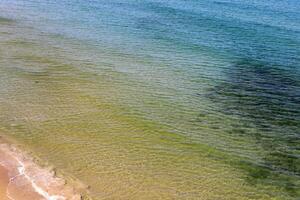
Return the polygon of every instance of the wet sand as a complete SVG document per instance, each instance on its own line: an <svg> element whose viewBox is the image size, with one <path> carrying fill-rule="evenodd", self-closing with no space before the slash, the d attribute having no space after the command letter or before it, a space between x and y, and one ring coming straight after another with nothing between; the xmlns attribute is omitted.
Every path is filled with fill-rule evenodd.
<svg viewBox="0 0 300 200"><path fill-rule="evenodd" d="M7 200L8 198L7 199L6 189L8 185L9 181L8 175L8 171L3 167L0 164L0 200Z"/></svg>
<svg viewBox="0 0 300 200"><path fill-rule="evenodd" d="M33 190L33 189L29 184L23 185L17 185L12 182L10 182L9 173L9 171L3 167L1 165L0 168L0 200L10 200L14 199L19 200L17 199L28 200L39 200L43 199L43 197Z"/></svg>
<svg viewBox="0 0 300 200"><path fill-rule="evenodd" d="M41 168L29 157L17 149L10 145L2 142L0 142L0 200L69 200L81 200L81 195L74 188L66 184L65 180L61 178L56 177L54 172L50 170Z"/></svg>

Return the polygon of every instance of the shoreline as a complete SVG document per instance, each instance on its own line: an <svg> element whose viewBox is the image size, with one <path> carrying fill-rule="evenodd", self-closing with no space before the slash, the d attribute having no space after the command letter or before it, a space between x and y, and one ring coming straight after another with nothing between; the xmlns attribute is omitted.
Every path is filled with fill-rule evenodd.
<svg viewBox="0 0 300 200"><path fill-rule="evenodd" d="M80 200L84 197L80 193L78 189L71 185L66 183L66 179L56 176L54 171L40 166L29 156L11 143L1 137L0 138L0 200L39 200L43 199L48 200Z"/></svg>

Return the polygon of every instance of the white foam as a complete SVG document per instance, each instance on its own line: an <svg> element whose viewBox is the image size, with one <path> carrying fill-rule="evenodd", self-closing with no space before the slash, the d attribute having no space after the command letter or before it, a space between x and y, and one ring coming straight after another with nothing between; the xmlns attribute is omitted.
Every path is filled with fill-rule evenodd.
<svg viewBox="0 0 300 200"><path fill-rule="evenodd" d="M20 165L18 168L19 174L18 176L24 176L31 184L33 188L36 192L42 196L47 200L65 200L66 198L62 196L58 195L51 195L45 191L35 183L35 182L31 177L26 174L26 171L24 163L22 163L17 157L16 159Z"/></svg>
<svg viewBox="0 0 300 200"><path fill-rule="evenodd" d="M21 175L19 174L16 175L9 179L9 183L8 183L6 191L6 195L9 199L14 200L14 198L10 196L9 190L9 186L13 181L13 180L19 176Z"/></svg>
<svg viewBox="0 0 300 200"><path fill-rule="evenodd" d="M21 174L17 174L17 175L9 179L9 182L6 189L6 196L11 200L16 200L10 196L8 188L9 188L9 186L15 178L19 176ZM1 164L4 168L5 166L4 162L0 162L0 166Z"/></svg>
<svg viewBox="0 0 300 200"><path fill-rule="evenodd" d="M63 200L70 199L77 200L81 199L81 195L74 193L74 188L65 186L65 182L63 180L56 177L51 172L46 169L42 169L35 165L32 160L25 155L21 153L14 147L7 144L0 144L0 153L3 152L4 159L0 161L0 165L3 165L9 172L10 176L6 192L7 198L10 200L16 200L10 192L11 186L13 184L17 184L20 177L24 181L31 186L32 190L38 194L46 200Z"/></svg>
<svg viewBox="0 0 300 200"><path fill-rule="evenodd" d="M6 196L11 200L16 200L10 195L9 190L9 186L16 178L20 176L24 176L31 184L33 188L36 192L42 196L47 200L63 200L67 199L63 196L57 195L51 195L45 191L35 183L35 182L31 177L26 174L26 171L24 163L20 161L17 157L14 157L20 166L17 167L19 174L16 175L10 178L9 181L6 191ZM4 165L1 161L0 164L1 165L5 166Z"/></svg>

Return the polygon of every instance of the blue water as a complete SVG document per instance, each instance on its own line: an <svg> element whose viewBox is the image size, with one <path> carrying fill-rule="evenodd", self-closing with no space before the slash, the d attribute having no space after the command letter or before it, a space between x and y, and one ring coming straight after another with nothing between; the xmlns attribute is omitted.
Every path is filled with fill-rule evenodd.
<svg viewBox="0 0 300 200"><path fill-rule="evenodd" d="M16 0L0 0L0 16L22 22L27 27L32 27L42 35L50 35L53 39L72 41L87 51L78 56L78 62L85 61L78 67L84 71L89 71L107 78L107 70L123 75L112 75L112 81L118 89L120 96L115 100L116 104L131 109L130 113L125 112L124 116L133 116L166 127L174 134L183 136L200 145L206 145L238 159L233 161L224 157L224 162L242 171L247 175L247 181L253 185L269 185L279 187L288 196L296 199L299 194L300 162L299 154L300 150L300 2L296 0L250 0L172 0L168 1L152 0L125 0L121 1L83 0L30 0L26 1Z"/></svg>

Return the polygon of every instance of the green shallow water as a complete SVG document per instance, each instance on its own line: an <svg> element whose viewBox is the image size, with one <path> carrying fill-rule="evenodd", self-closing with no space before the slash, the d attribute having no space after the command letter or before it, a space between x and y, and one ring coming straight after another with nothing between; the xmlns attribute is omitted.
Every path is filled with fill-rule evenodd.
<svg viewBox="0 0 300 200"><path fill-rule="evenodd" d="M218 55L202 54L201 61L202 77L190 72L189 76L184 76L185 69L170 69L159 63L155 63L153 59L122 55L118 49L111 48L103 49L89 43L55 34L41 32L30 26L4 18L0 18L0 132L15 139L43 160L53 165L58 169L90 186L90 196L95 199L295 199L299 194L299 180L297 175L299 159L292 157L300 152L298 148L292 148L291 157L271 155L272 145L285 145L270 137L260 137L263 132L259 123L249 122L236 113L228 113L232 108L229 100L224 102L223 93L231 93L234 87L225 85L221 77L226 71L226 66L230 64L227 58ZM241 104L242 108L233 108L246 115L251 113L244 109L246 105ZM292 135L298 127L297 123L289 129ZM214 65L219 66L220 63L225 69L210 69ZM217 78L213 81L209 78L211 74ZM234 98L229 98L233 103L237 103ZM278 173L285 170L290 173ZM194 87L201 84L199 89ZM266 140L258 143L260 139ZM151 68L156 64L156 69Z"/></svg>

